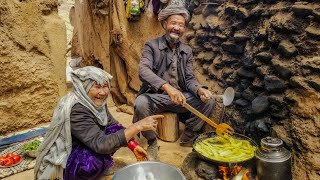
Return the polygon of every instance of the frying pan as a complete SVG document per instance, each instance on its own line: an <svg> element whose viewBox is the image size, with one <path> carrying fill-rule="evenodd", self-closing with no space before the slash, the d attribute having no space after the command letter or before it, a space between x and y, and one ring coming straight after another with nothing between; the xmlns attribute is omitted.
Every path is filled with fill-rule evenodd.
<svg viewBox="0 0 320 180"><path fill-rule="evenodd" d="M254 156L250 157L252 158L245 159L241 161L233 160L235 161L221 161L209 158L201 154L194 148L196 143L197 143L209 138L213 138L217 136L219 136L213 131L209 131L211 132L206 132L199 135L193 140L193 150L200 158L209 162L217 163L217 164L230 167L238 164L242 164L254 158ZM249 141L252 146L257 146L256 142L252 140L252 139L248 137L237 133L233 133L231 136L232 138L237 139L245 140Z"/></svg>

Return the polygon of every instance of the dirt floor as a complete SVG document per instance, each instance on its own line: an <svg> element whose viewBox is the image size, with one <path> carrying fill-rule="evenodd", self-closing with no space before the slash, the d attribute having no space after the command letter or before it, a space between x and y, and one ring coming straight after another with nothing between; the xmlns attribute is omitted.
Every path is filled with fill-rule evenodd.
<svg viewBox="0 0 320 180"><path fill-rule="evenodd" d="M166 142L159 140L160 149L159 150L159 161L173 165L180 168L184 159L188 153L192 152L192 148L179 146L179 139L175 142ZM135 158L133 154L128 148L122 148L116 152L114 156L115 166L115 171L128 164L136 162ZM110 107L110 111L113 115L119 122L125 126L131 125L132 120L132 115L127 114L122 112L117 112L115 105L114 107ZM33 170L32 169L8 177L3 180L30 180L34 179ZM140 145L146 149L147 143L145 138L135 138ZM184 125L180 123L179 128L180 126L180 135L183 130ZM112 176L110 176L105 179L111 179Z"/></svg>

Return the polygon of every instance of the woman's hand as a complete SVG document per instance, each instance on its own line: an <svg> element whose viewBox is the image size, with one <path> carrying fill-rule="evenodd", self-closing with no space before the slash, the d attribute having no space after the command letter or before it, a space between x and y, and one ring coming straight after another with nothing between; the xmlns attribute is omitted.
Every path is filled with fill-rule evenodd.
<svg viewBox="0 0 320 180"><path fill-rule="evenodd" d="M208 90L204 88L199 88L197 92L200 97L200 100L201 98L202 102L206 102L211 99L212 95L212 93Z"/></svg>
<svg viewBox="0 0 320 180"><path fill-rule="evenodd" d="M156 131L157 127L158 121L159 120L165 117L162 115L151 115L153 116L149 116L133 124L139 131L139 132L141 131L145 131L149 130Z"/></svg>
<svg viewBox="0 0 320 180"><path fill-rule="evenodd" d="M147 152L140 146L137 146L133 151L134 154L138 162L139 161L144 161L148 160L147 156Z"/></svg>
<svg viewBox="0 0 320 180"><path fill-rule="evenodd" d="M126 129L124 131L127 142L128 141L135 135L142 131L153 130L151 131L156 131L157 127L158 121L159 120L165 117L162 115L152 115L154 116L149 116L131 125Z"/></svg>

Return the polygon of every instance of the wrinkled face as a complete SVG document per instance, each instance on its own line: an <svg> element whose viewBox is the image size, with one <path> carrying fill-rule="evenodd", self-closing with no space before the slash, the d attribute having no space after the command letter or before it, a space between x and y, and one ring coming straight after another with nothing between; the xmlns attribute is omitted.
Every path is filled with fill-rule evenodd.
<svg viewBox="0 0 320 180"><path fill-rule="evenodd" d="M177 43L184 33L186 28L185 19L182 15L171 15L164 21L163 25L166 32L166 37L170 44L171 43Z"/></svg>
<svg viewBox="0 0 320 180"><path fill-rule="evenodd" d="M109 92L109 88L107 83L103 85L97 84L96 81L89 91L88 94L87 94L90 99L94 102L96 106L101 107Z"/></svg>

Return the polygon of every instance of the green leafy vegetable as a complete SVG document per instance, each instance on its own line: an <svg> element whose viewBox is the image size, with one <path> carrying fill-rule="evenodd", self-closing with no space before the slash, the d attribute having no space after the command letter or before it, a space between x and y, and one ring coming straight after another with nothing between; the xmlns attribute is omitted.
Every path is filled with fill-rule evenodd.
<svg viewBox="0 0 320 180"><path fill-rule="evenodd" d="M23 146L23 150L27 151L38 150L38 148L41 143L41 141L37 139L35 140L34 140L24 144Z"/></svg>

